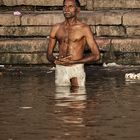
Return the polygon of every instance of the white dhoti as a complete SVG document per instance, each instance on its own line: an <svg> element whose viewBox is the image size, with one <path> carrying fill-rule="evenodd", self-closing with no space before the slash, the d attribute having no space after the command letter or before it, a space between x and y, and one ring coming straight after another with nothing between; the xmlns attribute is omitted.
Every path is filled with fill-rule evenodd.
<svg viewBox="0 0 140 140"><path fill-rule="evenodd" d="M68 66L56 65L55 78L55 84L58 86L69 86L71 85L70 80L71 79L76 77L78 82L78 86L85 86L85 77L84 64L74 64L76 65Z"/></svg>

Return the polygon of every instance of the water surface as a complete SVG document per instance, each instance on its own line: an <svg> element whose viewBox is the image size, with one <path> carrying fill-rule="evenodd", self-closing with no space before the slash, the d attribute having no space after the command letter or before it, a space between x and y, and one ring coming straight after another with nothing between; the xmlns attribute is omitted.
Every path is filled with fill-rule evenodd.
<svg viewBox="0 0 140 140"><path fill-rule="evenodd" d="M12 68L2 73L0 77L0 140L140 140L140 81L125 81L124 76L126 72L140 72L140 67L117 67L105 68L98 66L88 66L86 69L87 77L86 88L74 89L67 87L55 87L54 82L54 71L50 71L48 67L36 68Z"/></svg>

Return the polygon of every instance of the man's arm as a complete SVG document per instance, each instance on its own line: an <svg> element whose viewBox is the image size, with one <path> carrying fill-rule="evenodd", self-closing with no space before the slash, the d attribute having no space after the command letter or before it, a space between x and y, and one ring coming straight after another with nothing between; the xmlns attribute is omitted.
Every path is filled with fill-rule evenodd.
<svg viewBox="0 0 140 140"><path fill-rule="evenodd" d="M47 58L50 62L54 63L55 59L54 54L53 56L53 51L55 47L56 43L56 32L58 27L56 26L58 25L56 25L52 27L50 34L49 42L47 50Z"/></svg>
<svg viewBox="0 0 140 140"><path fill-rule="evenodd" d="M84 29L85 37L87 44L91 51L91 53L83 58L81 61L82 63L86 63L99 60L100 58L100 54L97 44L95 40L92 32L89 26L86 26Z"/></svg>

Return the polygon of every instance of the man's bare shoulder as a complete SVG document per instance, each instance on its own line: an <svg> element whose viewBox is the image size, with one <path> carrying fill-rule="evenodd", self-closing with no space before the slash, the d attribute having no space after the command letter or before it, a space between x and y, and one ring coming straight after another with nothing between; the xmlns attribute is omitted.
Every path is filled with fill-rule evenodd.
<svg viewBox="0 0 140 140"><path fill-rule="evenodd" d="M52 25L51 32L50 31L50 36L51 38L55 38L57 33L60 28L60 27L62 24L63 23L59 23Z"/></svg>
<svg viewBox="0 0 140 140"><path fill-rule="evenodd" d="M80 27L81 28L84 30L89 30L90 28L90 26L85 23L79 21L78 24Z"/></svg>
<svg viewBox="0 0 140 140"><path fill-rule="evenodd" d="M61 27L59 26L61 26L65 23L63 22L59 23L57 23L52 26L52 29L57 29Z"/></svg>
<svg viewBox="0 0 140 140"><path fill-rule="evenodd" d="M60 23L54 24L51 29L51 32L52 36L56 36L57 33L62 26L63 28L64 22L62 22Z"/></svg>
<svg viewBox="0 0 140 140"><path fill-rule="evenodd" d="M57 23L57 24L52 25L52 30L56 30L60 27L61 23Z"/></svg>
<svg viewBox="0 0 140 140"><path fill-rule="evenodd" d="M89 25L85 23L81 22L79 22L79 24L81 32L84 32L82 33L86 36L90 36L94 34L93 33Z"/></svg>

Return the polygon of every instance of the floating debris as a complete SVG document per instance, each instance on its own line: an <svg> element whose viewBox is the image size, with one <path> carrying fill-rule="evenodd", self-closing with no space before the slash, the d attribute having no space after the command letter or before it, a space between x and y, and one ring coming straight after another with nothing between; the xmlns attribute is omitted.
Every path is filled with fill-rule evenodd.
<svg viewBox="0 0 140 140"><path fill-rule="evenodd" d="M106 63L108 64L104 63L103 62L103 67L117 67L122 65L119 65L114 62L111 63Z"/></svg>
<svg viewBox="0 0 140 140"><path fill-rule="evenodd" d="M126 73L125 75L125 79L128 80L140 80L140 73L134 74L136 73Z"/></svg>
<svg viewBox="0 0 140 140"><path fill-rule="evenodd" d="M48 73L52 73L54 70L55 72L55 69L57 68L53 67L51 68L46 72Z"/></svg>
<svg viewBox="0 0 140 140"><path fill-rule="evenodd" d="M4 65L0 65L0 68L4 68Z"/></svg>
<svg viewBox="0 0 140 140"><path fill-rule="evenodd" d="M52 71L47 71L48 74L54 72Z"/></svg>
<svg viewBox="0 0 140 140"><path fill-rule="evenodd" d="M31 109L33 107L27 107L29 106L25 107L27 106L23 107L19 107L22 109Z"/></svg>
<svg viewBox="0 0 140 140"><path fill-rule="evenodd" d="M51 70L52 71L56 69L57 68L53 67L48 70Z"/></svg>

